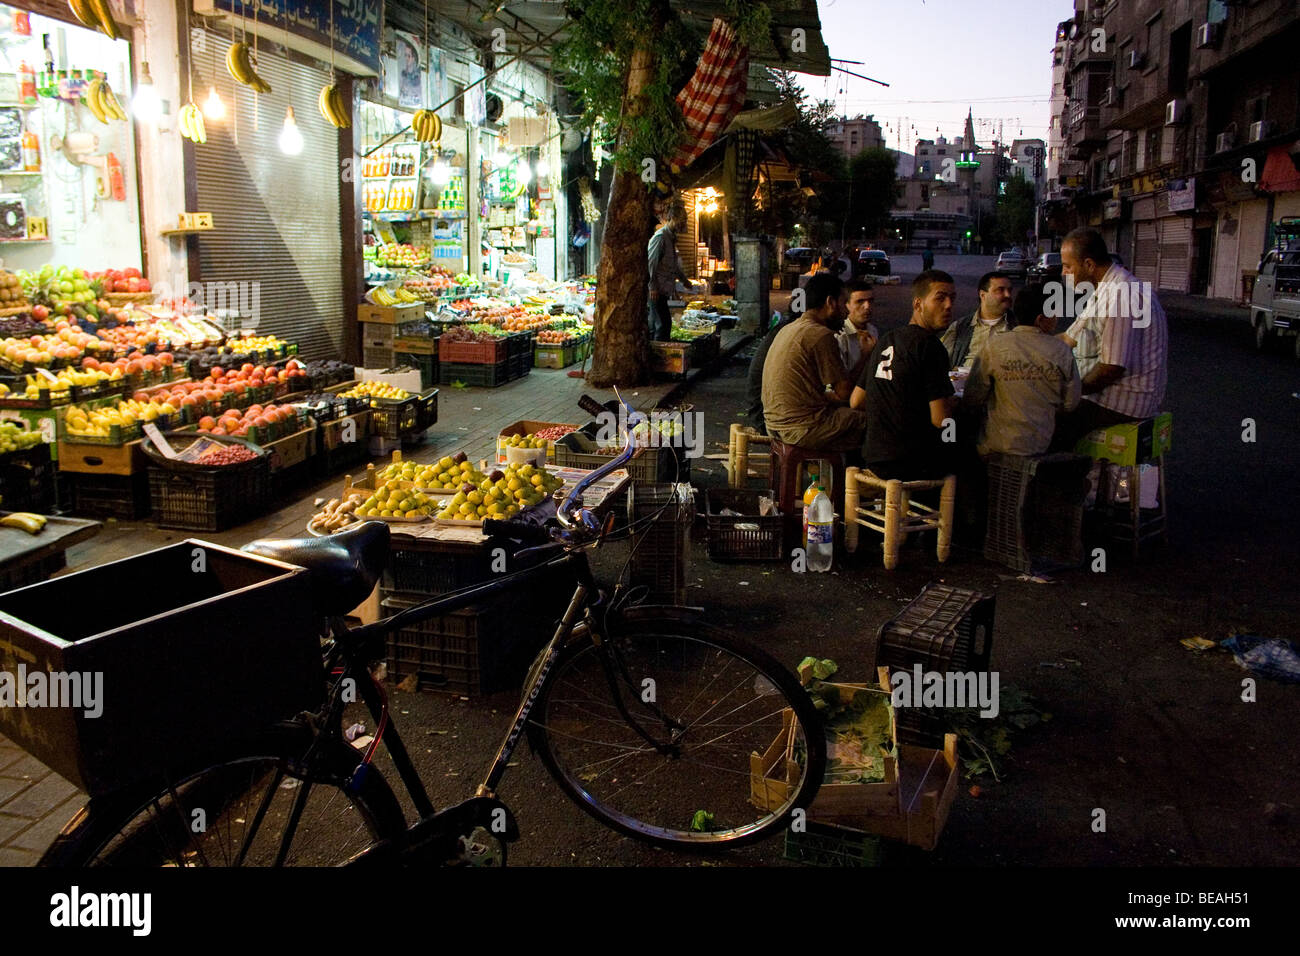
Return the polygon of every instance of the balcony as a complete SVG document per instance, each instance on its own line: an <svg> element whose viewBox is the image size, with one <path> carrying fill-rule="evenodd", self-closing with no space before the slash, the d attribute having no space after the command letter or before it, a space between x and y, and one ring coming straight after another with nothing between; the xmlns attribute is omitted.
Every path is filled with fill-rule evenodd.
<svg viewBox="0 0 1300 956"><path fill-rule="evenodd" d="M1105 144L1107 138L1107 129L1101 122L1102 109L1098 106L1089 106L1081 102L1071 105L1069 110L1068 141L1070 146L1078 148Z"/></svg>

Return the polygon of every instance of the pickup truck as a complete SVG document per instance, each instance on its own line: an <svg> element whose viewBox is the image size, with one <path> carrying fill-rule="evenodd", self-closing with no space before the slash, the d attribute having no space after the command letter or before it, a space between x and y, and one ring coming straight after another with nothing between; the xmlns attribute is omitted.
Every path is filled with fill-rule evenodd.
<svg viewBox="0 0 1300 956"><path fill-rule="evenodd" d="M1275 225L1275 245L1262 258L1251 298L1251 320L1254 328L1256 348L1262 350L1267 349L1275 338L1289 336L1293 338L1295 354L1300 360L1300 256L1300 217L1286 217Z"/></svg>

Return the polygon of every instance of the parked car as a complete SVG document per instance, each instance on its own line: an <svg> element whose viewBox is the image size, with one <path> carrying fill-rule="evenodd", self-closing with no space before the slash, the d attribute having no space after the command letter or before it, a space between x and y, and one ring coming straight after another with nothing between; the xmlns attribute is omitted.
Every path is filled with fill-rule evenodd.
<svg viewBox="0 0 1300 956"><path fill-rule="evenodd" d="M786 248L783 259L783 271L803 273L808 271L814 260L818 258L818 254L815 249L807 247Z"/></svg>
<svg viewBox="0 0 1300 956"><path fill-rule="evenodd" d="M862 250L858 255L854 268L854 276L888 276L892 274L892 266L889 258L883 250L873 249L869 250Z"/></svg>
<svg viewBox="0 0 1300 956"><path fill-rule="evenodd" d="M1041 255L1027 270L1027 278L1039 282L1045 282L1051 280L1060 280L1062 276L1062 261L1059 253L1049 252Z"/></svg>
<svg viewBox="0 0 1300 956"><path fill-rule="evenodd" d="M1026 275L1027 263L1020 251L1009 250L999 254L996 261L995 270L1022 277Z"/></svg>
<svg viewBox="0 0 1300 956"><path fill-rule="evenodd" d="M1300 247L1300 217L1287 217L1278 221L1274 226L1275 244L1262 258L1251 296L1251 321L1254 328L1256 347L1261 350L1267 349L1277 337L1292 337L1296 356L1300 358Z"/></svg>

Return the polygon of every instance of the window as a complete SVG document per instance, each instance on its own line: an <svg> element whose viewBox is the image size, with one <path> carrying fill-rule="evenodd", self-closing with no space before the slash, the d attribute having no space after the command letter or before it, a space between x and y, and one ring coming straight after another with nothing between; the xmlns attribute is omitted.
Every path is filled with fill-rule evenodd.
<svg viewBox="0 0 1300 956"><path fill-rule="evenodd" d="M1147 53L1147 67L1152 68L1158 65L1160 52L1163 46L1161 42L1163 24L1161 15L1157 14L1147 25L1147 41L1144 49Z"/></svg>
<svg viewBox="0 0 1300 956"><path fill-rule="evenodd" d="M1162 138L1164 130L1163 126L1156 126L1147 130L1144 168L1151 168L1161 163L1161 150Z"/></svg>
<svg viewBox="0 0 1300 956"><path fill-rule="evenodd" d="M946 155L946 149L938 149L937 152L938 155Z"/></svg>

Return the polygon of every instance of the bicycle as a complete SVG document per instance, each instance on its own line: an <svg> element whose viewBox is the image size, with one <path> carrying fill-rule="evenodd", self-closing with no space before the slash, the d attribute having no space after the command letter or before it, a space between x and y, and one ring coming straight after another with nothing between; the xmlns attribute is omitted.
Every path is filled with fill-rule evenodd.
<svg viewBox="0 0 1300 956"><path fill-rule="evenodd" d="M814 798L826 765L821 717L795 677L768 655L705 624L702 609L636 604L637 592L618 583L608 594L594 577L585 553L609 538L612 522L601 522L583 503L583 491L629 461L637 448L631 428L644 418L630 408L628 436L622 452L565 494L556 492L556 515L540 525L518 519L485 521L484 531L527 545L515 558L538 563L502 578L431 599L375 623L349 629L341 616L371 592L382 570L390 534L386 523L369 521L329 537L253 542L243 550L308 568L323 618L324 699L319 709L269 728L255 740L232 742L223 758L170 772L147 786L93 800L66 826L42 860L42 865L289 865L414 863L503 865L519 827L496 793L514 750L524 735L563 791L589 814L617 831L665 847L704 849L742 845L767 837ZM489 599L503 598L541 573L562 569L573 575L574 590L566 610L530 669L514 719L473 797L439 811L433 806L389 712L387 697L373 661L382 661L388 632ZM751 757L780 739L786 746L786 797L772 810L750 803ZM345 738L343 719L348 703L364 704L374 721L373 737L361 751ZM410 827L388 780L372 763L382 741L419 819ZM584 409L605 411L585 396Z"/></svg>

